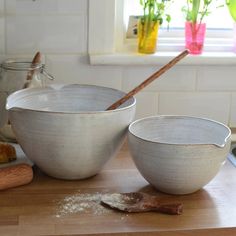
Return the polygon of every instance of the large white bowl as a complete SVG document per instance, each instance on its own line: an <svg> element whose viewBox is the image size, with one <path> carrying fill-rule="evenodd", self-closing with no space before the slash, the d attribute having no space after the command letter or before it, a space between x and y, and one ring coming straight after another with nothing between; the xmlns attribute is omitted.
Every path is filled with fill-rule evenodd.
<svg viewBox="0 0 236 236"><path fill-rule="evenodd" d="M231 132L228 127L218 122L212 120L194 117L178 116L158 116L154 117L150 117L138 120L130 124L128 138L130 150L135 163L139 171L148 182L159 190L171 194L187 194L192 193L198 190L208 183L218 172L220 168L225 161L230 148L230 138Z"/></svg>
<svg viewBox="0 0 236 236"><path fill-rule="evenodd" d="M108 160L117 153L122 143L128 130L128 125L132 122L135 112L135 99L131 98L124 104L116 110L106 111L104 110L120 98L126 94L114 89L89 85L54 85L44 88L31 88L18 91L10 95L7 100L7 108L12 127L18 141L28 158L32 161L47 174L54 177L64 179L83 179L97 174Z"/></svg>

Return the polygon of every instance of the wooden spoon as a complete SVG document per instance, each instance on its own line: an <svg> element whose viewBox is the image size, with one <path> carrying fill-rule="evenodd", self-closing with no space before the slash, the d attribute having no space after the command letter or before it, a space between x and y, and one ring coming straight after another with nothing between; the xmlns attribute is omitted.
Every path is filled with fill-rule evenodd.
<svg viewBox="0 0 236 236"><path fill-rule="evenodd" d="M143 82L128 93L123 97L114 103L105 110L111 110L115 109L125 102L130 98L136 94L141 90L151 83L153 81L159 77L168 70L172 67L178 62L190 53L189 52L188 50L185 50L173 59L159 70L153 74L147 79Z"/></svg>
<svg viewBox="0 0 236 236"><path fill-rule="evenodd" d="M164 204L160 203L160 202L156 196L153 196L145 193L139 192L132 192L130 193L120 193L104 194L101 198L101 203L111 208L126 212L145 212L152 211L173 215L178 215L182 214L183 210L183 205L180 203L176 203Z"/></svg>
<svg viewBox="0 0 236 236"><path fill-rule="evenodd" d="M29 71L28 71L26 80L28 80L25 83L23 88L28 88L35 72L35 70L31 70ZM39 52L37 52L34 57L31 63L31 67L33 68L36 64L41 63L41 53Z"/></svg>

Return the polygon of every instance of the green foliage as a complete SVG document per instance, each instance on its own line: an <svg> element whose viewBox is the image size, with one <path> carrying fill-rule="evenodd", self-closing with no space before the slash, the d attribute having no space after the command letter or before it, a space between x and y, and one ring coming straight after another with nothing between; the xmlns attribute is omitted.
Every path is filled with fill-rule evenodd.
<svg viewBox="0 0 236 236"><path fill-rule="evenodd" d="M211 8L212 6L216 8L222 7L224 5L219 3L222 0L186 0L186 5L182 7L182 11L183 11L185 15L186 21L189 21L193 23L197 23L197 22L201 23L204 18L205 17L209 15L213 9Z"/></svg>
<svg viewBox="0 0 236 236"><path fill-rule="evenodd" d="M143 12L142 21L147 21L145 20L152 21L159 21L160 26L163 22L164 18L165 15L165 20L169 23L171 20L171 16L167 14L165 14L165 12L167 8L173 1L174 0L140 0L140 4L143 8Z"/></svg>
<svg viewBox="0 0 236 236"><path fill-rule="evenodd" d="M226 3L228 7L230 13L234 21L236 22L236 0L226 0Z"/></svg>

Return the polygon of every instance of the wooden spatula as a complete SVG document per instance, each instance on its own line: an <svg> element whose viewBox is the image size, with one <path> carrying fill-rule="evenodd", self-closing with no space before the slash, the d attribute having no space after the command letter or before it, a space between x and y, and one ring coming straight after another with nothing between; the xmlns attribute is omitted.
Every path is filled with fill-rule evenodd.
<svg viewBox="0 0 236 236"><path fill-rule="evenodd" d="M145 212L152 211L173 215L178 215L182 214L183 210L183 206L182 203L176 203L164 204L160 203L159 199L155 196L140 192L131 192L129 193L118 193L104 194L101 199L101 203L111 208L126 212Z"/></svg>

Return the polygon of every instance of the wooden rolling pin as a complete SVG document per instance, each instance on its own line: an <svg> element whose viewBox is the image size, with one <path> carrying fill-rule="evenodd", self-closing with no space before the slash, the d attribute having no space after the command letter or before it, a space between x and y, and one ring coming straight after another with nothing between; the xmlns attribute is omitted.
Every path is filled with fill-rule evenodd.
<svg viewBox="0 0 236 236"><path fill-rule="evenodd" d="M8 189L11 188L27 184L31 182L33 178L33 171L31 166L27 164L17 164L17 165L4 168L0 169L0 190Z"/></svg>

